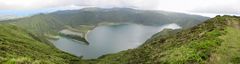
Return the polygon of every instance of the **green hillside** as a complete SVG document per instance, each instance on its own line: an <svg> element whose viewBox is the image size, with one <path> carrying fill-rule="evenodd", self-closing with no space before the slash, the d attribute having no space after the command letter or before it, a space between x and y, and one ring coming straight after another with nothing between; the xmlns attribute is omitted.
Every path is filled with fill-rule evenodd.
<svg viewBox="0 0 240 64"><path fill-rule="evenodd" d="M66 23L54 18L53 16L49 15L41 14L37 14L39 15L35 15L30 17L23 18L12 20L5 21L8 23L21 27L28 30L29 31L35 34L41 35L48 34L57 34L55 33L64 28L65 27L63 26L68 24L64 24Z"/></svg>
<svg viewBox="0 0 240 64"><path fill-rule="evenodd" d="M0 64L62 64L77 63L81 63L80 58L74 56L66 53L62 52L61 51L42 42L41 43L41 38L39 38L30 33L29 33L24 30L12 25L6 25L0 24Z"/></svg>
<svg viewBox="0 0 240 64"><path fill-rule="evenodd" d="M14 20L3 21L0 27L0 64L76 64L140 64L240 64L240 17L234 16L217 16L202 23L201 21L208 19L205 17L175 13L159 11L143 11L131 9L121 8L106 9L92 8L86 8L84 9L78 10L60 11L52 13L46 14L40 14L25 18L18 19ZM55 34L61 30L69 27L78 32L79 31L74 29L83 30L81 29L88 30L87 28L78 27L83 25L90 26L89 29L93 26L97 25L102 22L111 23L122 23L127 22L148 25L154 26L155 25L161 25L169 23L176 23L183 26L184 30L173 30L167 29L154 35L142 45L137 48L128 50L122 51L118 53L110 54L102 56L97 59L83 60L70 54L60 51L48 44L47 39L38 35Z"/></svg>
<svg viewBox="0 0 240 64"><path fill-rule="evenodd" d="M2 21L3 22L7 22L26 29L31 32L42 35L55 34L59 31L67 27L68 26L75 28L79 28L80 25L86 25L95 26L101 23L135 23L139 24L155 26L158 25L163 25L171 23L176 23L181 26L185 28L191 27L195 25L200 23L205 20L209 18L207 17L206 17L195 15L191 15L180 13L171 12L161 11L142 10L138 10L127 8L113 8L109 9L95 8L83 8L85 9L75 10L69 10L59 11L51 13L45 14L39 14L24 18L12 20Z"/></svg>
<svg viewBox="0 0 240 64"><path fill-rule="evenodd" d="M101 64L155 64L239 64L240 58L240 43L239 38L240 40L240 17L226 16L218 16L216 17L208 20L203 23L196 26L190 29L183 30L175 34L165 35L167 36L162 36L157 34L153 37L147 41L141 46L135 49L130 49L126 51L118 52L120 53L106 55L101 57L95 61L91 61L94 63Z"/></svg>

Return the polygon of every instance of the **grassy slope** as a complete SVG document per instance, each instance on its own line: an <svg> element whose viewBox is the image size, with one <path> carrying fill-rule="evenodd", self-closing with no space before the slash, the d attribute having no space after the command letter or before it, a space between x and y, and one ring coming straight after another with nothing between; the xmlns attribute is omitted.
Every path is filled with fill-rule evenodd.
<svg viewBox="0 0 240 64"><path fill-rule="evenodd" d="M210 64L235 64L240 63L240 40L239 42L240 36L240 30L238 29L233 28L229 27L225 30L228 32L226 35L222 36L221 37L222 40L223 38L224 42L222 42L222 45L216 48L214 54L213 52L210 58L209 63Z"/></svg>
<svg viewBox="0 0 240 64"><path fill-rule="evenodd" d="M64 28L64 24L66 24L62 21L61 21L50 15L38 14L39 15L35 15L30 17L18 19L6 21L7 22L11 22L11 24L13 24L17 26L25 29L35 34L41 35L50 34L55 34L60 30Z"/></svg>
<svg viewBox="0 0 240 64"><path fill-rule="evenodd" d="M0 25L0 63L3 64L17 64L24 63L22 64L30 63L34 63L38 64L40 63L47 64L51 64L55 63L58 64L62 64L74 62L82 62L76 57L71 55L60 51L55 48L49 46L39 41L32 37L34 35L31 35L24 30L23 30L11 25Z"/></svg>
<svg viewBox="0 0 240 64"><path fill-rule="evenodd" d="M95 61L92 61L93 63L104 64L108 63L113 64L191 64L195 63L199 64L227 64L229 63L238 64L240 60L240 44L239 40L240 38L240 29L239 31L240 23L240 18L238 17L224 16L221 17L219 16L212 19L207 20L206 22L194 27L190 29L184 30L176 34L167 36L167 37L158 36L154 36L153 38L149 40L143 45L135 49L132 49L115 54L112 54L104 56Z"/></svg>
<svg viewBox="0 0 240 64"><path fill-rule="evenodd" d="M148 25L162 25L172 23L176 23L184 28L188 28L200 23L204 20L208 19L208 17L199 16L195 15L190 15L179 13L160 11L151 11L137 10L126 8L115 8L109 9L91 8L86 8L86 9L76 10L71 10L61 11L45 14L39 14L28 17L10 20L2 21L0 23L5 23L9 24L9 23L25 29L41 38L49 38L56 39L56 36L59 36L58 32L69 27L71 27L78 31L84 32L85 33L89 30L91 30L91 28L85 27L88 26L97 26L97 25L105 22L106 23L134 23ZM88 11L87 11L87 9L91 9L93 9ZM81 25L87 25L84 27ZM79 38L81 39L79 40L83 39L85 38Z"/></svg>
<svg viewBox="0 0 240 64"><path fill-rule="evenodd" d="M16 26L21 27L35 34L35 33L38 35L47 35L53 35L57 34L57 32L67 27L64 26L69 26L74 28L78 28L80 24L81 25L96 25L103 22L110 23L134 23L148 25L162 25L172 23L176 23L181 26L184 27L191 27L197 24L202 23L200 22L209 18L207 17L200 16L194 15L190 15L179 13L170 12L158 11L149 11L137 10L125 8L120 8L104 9L96 8L96 9L91 11L87 11L88 8L84 9L78 10L71 10L61 11L45 14L39 14L28 17L18 19L2 21L3 22L7 23L9 22L16 25Z"/></svg>

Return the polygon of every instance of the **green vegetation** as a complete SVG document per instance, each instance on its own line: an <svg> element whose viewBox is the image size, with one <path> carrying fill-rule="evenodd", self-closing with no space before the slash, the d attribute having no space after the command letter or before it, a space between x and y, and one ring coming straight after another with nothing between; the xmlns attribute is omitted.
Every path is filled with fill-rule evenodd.
<svg viewBox="0 0 240 64"><path fill-rule="evenodd" d="M68 54L46 44L41 42L40 38L35 38L34 35L31 34L24 30L12 25L5 25L1 24L0 27L0 64L61 64L76 63L80 63L84 61L79 60L81 59L70 54Z"/></svg>
<svg viewBox="0 0 240 64"><path fill-rule="evenodd" d="M176 23L181 26L185 28L185 27L188 28L200 23L208 18L206 17L194 15L190 15L179 13L170 12L160 11L150 11L138 10L127 8L114 8L110 9L92 8L83 8L85 9L77 10L72 10L60 11L47 14L42 14L34 15L29 17L12 20L2 21L2 22L6 23L10 23L23 28L31 32L40 36L43 35L47 35L45 36L52 35L56 35L58 31L65 29L68 27L77 28L77 29L83 25L96 26L103 23L134 23L148 25L162 25L172 23Z"/></svg>
<svg viewBox="0 0 240 64"><path fill-rule="evenodd" d="M240 36L240 30L235 28L229 27L225 30L227 31L226 35L222 36L221 37L222 40L224 40L224 42L222 42L222 45L216 48L214 53L212 53L212 55L209 60L210 64L239 64L240 62L239 63L240 59L240 40L239 42Z"/></svg>
<svg viewBox="0 0 240 64"><path fill-rule="evenodd" d="M16 20L11 20L5 21L9 23L25 29L37 35L44 35L49 34L56 35L58 32L59 31L64 28L64 24L66 23L62 22L61 22L57 19L50 15L38 14L40 15L37 15L25 18L15 19Z"/></svg>
<svg viewBox="0 0 240 64"><path fill-rule="evenodd" d="M80 25L74 28L72 27L68 27L67 29L72 31L75 32L84 33L84 34L91 30L92 30L96 27L95 26L87 25Z"/></svg>
<svg viewBox="0 0 240 64"><path fill-rule="evenodd" d="M194 27L190 29L183 30L175 34L166 35L166 36L159 35L160 33L157 34L147 41L146 42L146 43L139 47L135 49L130 49L126 51L123 51L119 53L106 55L101 57L94 62L92 63L103 64L109 63L112 64L239 64L240 58L240 47L239 43L240 35L240 28L239 30L240 22L240 18L238 17L226 16L217 16L216 18L210 19L205 22Z"/></svg>
<svg viewBox="0 0 240 64"><path fill-rule="evenodd" d="M91 44L85 39L86 38L78 35L68 34L60 34L60 36L63 36L67 38L79 41L81 41L88 45Z"/></svg>
<svg viewBox="0 0 240 64"><path fill-rule="evenodd" d="M85 42L88 46L89 43L86 39L86 34L90 31L94 29L94 26L86 25L81 25L76 28L73 28L69 26L66 26L67 28L59 32L59 35L62 36L66 37L67 38L74 39L75 40Z"/></svg>
<svg viewBox="0 0 240 64"><path fill-rule="evenodd" d="M117 9L113 8L110 12L106 13L102 12L106 9L83 9L79 11L61 11L53 13L47 14L42 14L26 18L14 20L10 20L10 24L16 25L26 29L26 31L15 26L9 25L0 25L0 64L21 64L19 63L27 64L68 64L81 63L104 64L239 64L240 62L240 17L230 16L218 16L214 18L208 20L201 24L196 26L193 25L199 23L194 21L200 21L207 18L200 17L198 20L199 16L194 17L186 15L178 14L167 12L160 14L156 14L156 12L132 10L126 9ZM148 25L161 24L159 23L165 24L170 22L162 22L163 21L168 21L175 22L186 28L185 26L190 27L195 26L190 29L178 30L171 30L167 29L162 32L155 34L152 38L148 40L142 45L137 48L119 52L119 53L105 55L96 59L88 60L84 61L79 58L67 53L62 52L51 46L47 45L45 39L42 37L36 36L34 35L47 34L55 34L59 31L67 28L73 31L80 32L86 32L86 30L91 29L91 26L96 26L90 24L97 24L101 22L122 22L120 21L127 22L140 23ZM91 25L90 27L81 28L81 25ZM142 13L135 13L132 11L137 11ZM163 19L160 23L158 19ZM29 31L35 33L33 34L27 32ZM77 31L79 30L83 30L85 31ZM175 21L170 20L174 19ZM135 17L140 16L142 17ZM135 19L138 18L138 20Z"/></svg>
<svg viewBox="0 0 240 64"><path fill-rule="evenodd" d="M156 11L138 10L127 8L114 8L110 9L92 8L83 8L85 9L77 10L73 10L59 11L51 13L45 14L39 14L23 18L15 19L11 20L1 21L0 23L4 23L14 25L25 29L38 37L48 39L58 39L60 35L59 36L59 31L66 29L68 29L72 31L79 32L84 34L83 37L90 30L92 30L95 26L102 25L118 23L133 23L147 25L154 26L159 25L157 26L172 23L176 23L184 28L188 28L196 25L209 18L207 17L200 16L194 15L190 15L179 13L170 12L162 11ZM68 35L68 37L73 38L76 40L80 40L86 42L86 39L75 35Z"/></svg>

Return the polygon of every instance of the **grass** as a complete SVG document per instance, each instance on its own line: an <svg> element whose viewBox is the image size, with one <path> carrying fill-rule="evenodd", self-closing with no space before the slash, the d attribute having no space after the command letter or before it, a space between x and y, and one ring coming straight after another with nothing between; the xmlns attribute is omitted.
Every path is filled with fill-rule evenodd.
<svg viewBox="0 0 240 64"><path fill-rule="evenodd" d="M207 20L207 21L192 28L181 31L175 34L168 35L162 36L164 35L158 36L160 34L157 34L152 38L147 41L141 46L135 49L132 49L118 53L104 56L96 60L96 63L103 64L109 63L116 64L169 64L239 64L240 58L239 51L240 53L239 46L240 46L239 41L240 38L239 33L240 33L237 25L240 21L238 17L224 16L218 16L214 18ZM170 32L167 33L171 33L171 30Z"/></svg>
<svg viewBox="0 0 240 64"><path fill-rule="evenodd" d="M0 64L37 64L66 64L74 62L78 62L78 63L82 62L81 59L70 54L65 53L40 41L38 39L31 37L35 35L31 35L26 31L15 26L9 25L0 25L0 60ZM40 37L39 39L41 39Z"/></svg>
<svg viewBox="0 0 240 64"><path fill-rule="evenodd" d="M160 58L161 63L172 64L180 64L191 63L189 64L196 63L205 63L205 59L206 60L208 59L210 54L213 50L216 47L221 44L221 40L217 37L220 36L221 32L217 30L212 30L214 31L207 32L205 37L195 40L193 40L188 43L184 44L179 47L174 47L165 51L161 53L160 52L161 60Z"/></svg>
<svg viewBox="0 0 240 64"><path fill-rule="evenodd" d="M221 39L225 40L221 43L223 44L214 50L216 51L213 53L212 54L211 58L209 59L209 63L212 64L239 64L240 62L239 63L240 59L240 40L239 42L240 36L240 30L235 28L229 27L225 30L227 31L226 35L222 36L221 35Z"/></svg>
<svg viewBox="0 0 240 64"><path fill-rule="evenodd" d="M239 26L240 22L240 18L236 17L228 16L217 16L216 18L210 19L205 22L194 27L190 29L183 30L177 33L173 32L169 29L168 35L157 34L152 38L147 41L141 46L135 49L131 49L114 54L105 55L97 59L88 60L89 63L96 64L239 64L240 62L240 31ZM8 25L0 25L0 54L0 63L11 64L21 64L21 63L25 64L27 63L32 64L36 63L37 64L62 64L84 63L81 59L66 53L60 51L43 43L38 39L31 37L35 35L31 35L24 30L18 28L14 26Z"/></svg>

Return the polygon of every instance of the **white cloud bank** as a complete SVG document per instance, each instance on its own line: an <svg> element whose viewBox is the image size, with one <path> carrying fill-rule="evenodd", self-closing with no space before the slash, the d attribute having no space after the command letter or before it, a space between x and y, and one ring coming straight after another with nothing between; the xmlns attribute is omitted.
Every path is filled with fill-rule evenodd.
<svg viewBox="0 0 240 64"><path fill-rule="evenodd" d="M240 0L0 0L0 10L27 10L40 9L49 8L62 7L66 9L78 9L86 7L101 7L105 8L118 7L124 7L141 9L150 10L162 10L180 12L192 13L219 14L234 14L239 15L240 13Z"/></svg>

